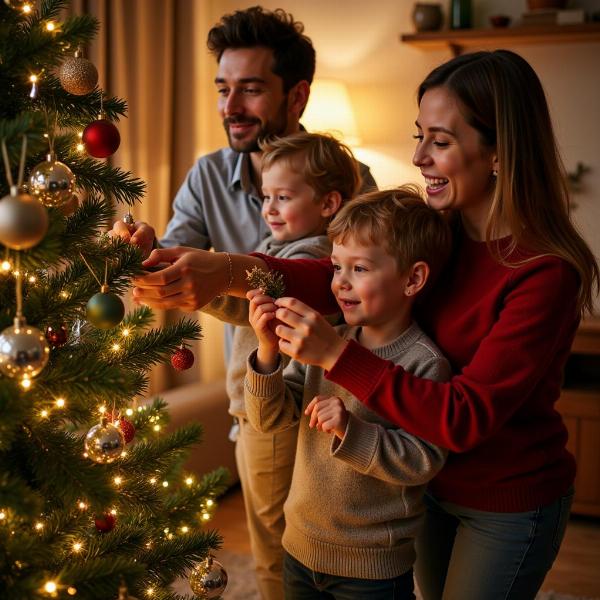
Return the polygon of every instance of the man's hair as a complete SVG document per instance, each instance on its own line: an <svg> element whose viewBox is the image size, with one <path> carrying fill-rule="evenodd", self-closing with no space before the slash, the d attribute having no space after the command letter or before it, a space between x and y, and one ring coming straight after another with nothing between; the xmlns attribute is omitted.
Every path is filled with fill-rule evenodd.
<svg viewBox="0 0 600 600"><path fill-rule="evenodd" d="M283 80L283 88L286 93L299 82L305 80L310 84L313 79L315 68L315 51L310 38L303 34L304 26L301 22L295 21L292 15L281 9L270 11L257 5L244 10L239 10L223 16L218 24L211 28L208 34L207 47L219 62L223 53L227 49L262 47L272 49L274 58L272 72Z"/></svg>
<svg viewBox="0 0 600 600"><path fill-rule="evenodd" d="M333 243L343 244L345 240L352 239L359 244L383 246L387 253L396 259L399 272L404 272L418 261L424 261L430 268L429 285L440 272L450 255L452 244L451 230L446 218L443 214L427 206L418 187L411 185L405 185L395 189L372 192L358 196L343 206L333 219L328 228L328 237Z"/></svg>
<svg viewBox="0 0 600 600"><path fill-rule="evenodd" d="M268 169L276 163L284 160L289 168L299 173L305 181L314 191L317 199L332 191L338 191L344 201L353 198L360 188L361 180L357 163L350 148L330 135L326 134L301 132L278 138L273 138L259 144L263 153L261 159L261 170Z"/></svg>

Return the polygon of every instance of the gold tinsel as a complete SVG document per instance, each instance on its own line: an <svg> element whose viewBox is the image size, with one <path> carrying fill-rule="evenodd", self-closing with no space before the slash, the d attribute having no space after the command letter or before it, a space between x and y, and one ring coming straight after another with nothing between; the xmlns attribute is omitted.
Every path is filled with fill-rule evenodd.
<svg viewBox="0 0 600 600"><path fill-rule="evenodd" d="M261 289L263 293L275 299L282 297L285 293L285 286L282 274L276 271L267 272L255 266L251 271L246 271L246 279L252 289Z"/></svg>

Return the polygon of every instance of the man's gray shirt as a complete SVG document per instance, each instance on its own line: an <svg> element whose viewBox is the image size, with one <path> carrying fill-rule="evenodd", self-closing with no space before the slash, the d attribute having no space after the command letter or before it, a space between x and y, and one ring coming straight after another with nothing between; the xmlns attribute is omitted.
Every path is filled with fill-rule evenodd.
<svg viewBox="0 0 600 600"><path fill-rule="evenodd" d="M227 147L199 158L188 173L173 202L174 213L160 242L165 248L180 245L204 249L213 248L217 251L226 251L238 253L253 252L270 232L261 215L262 200L250 177L250 156L245 153L238 153ZM358 162L362 180L361 192L377 189L376 184L367 166ZM225 342L225 355L229 359L233 329L228 324Z"/></svg>

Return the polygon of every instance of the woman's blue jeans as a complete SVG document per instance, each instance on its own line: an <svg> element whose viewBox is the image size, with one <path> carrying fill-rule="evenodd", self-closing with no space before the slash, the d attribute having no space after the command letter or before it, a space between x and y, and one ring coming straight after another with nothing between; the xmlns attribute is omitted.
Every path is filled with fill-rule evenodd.
<svg viewBox="0 0 600 600"><path fill-rule="evenodd" d="M427 510L425 522L417 541L417 562L415 567L417 582L425 600L533 600L556 557L565 532L573 497L573 489L551 504L527 512L511 513L499 513L480 511L445 502L438 501L428 494L425 499Z"/></svg>
<svg viewBox="0 0 600 600"><path fill-rule="evenodd" d="M314 571L305 566L286 552L284 558L283 575L285 600L411 600L415 598L413 591L414 587L412 569L400 576L393 579L381 580L363 579L342 577L325 574Z"/></svg>

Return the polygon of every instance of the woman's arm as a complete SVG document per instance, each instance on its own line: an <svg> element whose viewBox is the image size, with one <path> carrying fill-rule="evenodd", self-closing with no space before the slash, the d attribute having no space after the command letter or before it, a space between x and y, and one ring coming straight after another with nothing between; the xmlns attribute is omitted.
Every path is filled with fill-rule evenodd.
<svg viewBox="0 0 600 600"><path fill-rule="evenodd" d="M448 383L437 383L413 376L388 361L379 358L363 347L351 341L342 347L332 362L328 363L331 346L310 344L295 338L290 355L295 359L329 369L326 377L348 390L369 408L409 432L442 447L458 452L470 450L497 432L516 411L529 400L534 389L545 386L557 397L563 369L578 322L576 304L579 281L573 269L558 259L549 259L515 271L516 280L505 298L497 319L480 343L469 363ZM302 331L311 329L310 323L297 324L298 318L286 308L278 310L277 317L288 327L295 328L295 336L302 337ZM316 355L319 346L324 348L322 358ZM312 353L309 361L304 355L305 351ZM554 397L540 399L548 402L555 401ZM306 293L299 296L306 299Z"/></svg>

